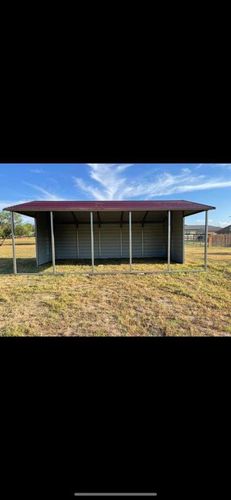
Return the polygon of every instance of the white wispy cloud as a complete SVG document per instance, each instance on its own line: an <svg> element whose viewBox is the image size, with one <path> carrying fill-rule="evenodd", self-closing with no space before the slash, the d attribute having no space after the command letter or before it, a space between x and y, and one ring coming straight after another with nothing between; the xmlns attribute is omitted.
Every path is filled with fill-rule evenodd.
<svg viewBox="0 0 231 500"><path fill-rule="evenodd" d="M40 174L45 172L44 171L44 170L38 168L34 168L29 171L32 173Z"/></svg>
<svg viewBox="0 0 231 500"><path fill-rule="evenodd" d="M90 171L90 177L99 184L99 187L94 187L94 185L85 183L81 178L75 177L74 180L75 185L84 191L92 195L95 199L100 200L122 199L122 194L125 188L126 188L127 178L121 175L126 169L133 164L95 164L88 164Z"/></svg>
<svg viewBox="0 0 231 500"><path fill-rule="evenodd" d="M75 186L80 188L83 191L90 194L94 199L99 200L104 200L108 199L100 189L84 182L81 178L75 178L74 176L74 182Z"/></svg>
<svg viewBox="0 0 231 500"><path fill-rule="evenodd" d="M189 173L192 171L188 168L182 168L181 171L183 173Z"/></svg>
<svg viewBox="0 0 231 500"><path fill-rule="evenodd" d="M198 165L197 164L196 169L201 169L203 167L208 167L212 169L219 167L223 167L224 168L225 166L225 169L231 170L231 164L229 163L223 163L209 164L204 163L206 164L204 164L202 163Z"/></svg>
<svg viewBox="0 0 231 500"><path fill-rule="evenodd" d="M186 167L181 169L180 173L174 174L167 172L163 172L159 174L152 174L148 180L144 175L131 181L125 174L125 170L132 165L128 164L124 165L104 164L88 164L90 170L89 174L94 183L87 183L80 178L74 178L75 185L90 196L97 200L117 200L137 198L150 199L160 196L197 191L221 188L231 187L231 178L225 178L220 176L215 178L208 175L196 175L192 173L192 170Z"/></svg>
<svg viewBox="0 0 231 500"><path fill-rule="evenodd" d="M213 164L212 167L214 169L218 167L219 169L219 167L223 169L224 172L227 172L229 170L230 172L231 168L231 164Z"/></svg>
<svg viewBox="0 0 231 500"><path fill-rule="evenodd" d="M27 182L24 182L24 184L34 189L43 195L38 198L42 200L59 201L63 201L61 200L65 199L55 194L48 191L42 187L36 184L32 184Z"/></svg>

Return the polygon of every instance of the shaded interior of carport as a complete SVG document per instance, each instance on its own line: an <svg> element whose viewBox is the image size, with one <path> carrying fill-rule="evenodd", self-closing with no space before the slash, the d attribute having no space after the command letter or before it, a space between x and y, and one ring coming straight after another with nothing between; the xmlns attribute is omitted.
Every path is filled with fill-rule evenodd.
<svg viewBox="0 0 231 500"><path fill-rule="evenodd" d="M34 216L36 223L36 261L38 267L45 264L52 262L54 272L57 272L58 263L64 261L74 261L76 265L88 260L93 272L98 263L106 260L127 261L129 265L128 272L132 272L132 264L138 259L166 262L168 271L171 263L184 263L184 217L205 210L205 234L208 227L208 209L215 208L188 202L136 202L135 206L130 202L86 202L86 210L83 202L70 202L62 211L62 202L44 202L30 202L22 206L8 207L12 212L12 222L14 226L13 211L26 215ZM205 266L207 266L207 239L206 237L205 252ZM13 270L17 272L16 263Z"/></svg>
<svg viewBox="0 0 231 500"><path fill-rule="evenodd" d="M90 213L86 212L54 212L53 219L56 260L74 259L79 260L92 258L91 249ZM129 259L129 212L93 212L94 259ZM146 258L167 259L168 233L168 212L149 212L132 212L132 258ZM40 213L37 217L37 225L38 265L51 261L52 256L51 241L49 226L49 220L50 214ZM183 226L180 214L174 213L172 217L171 234L172 232L171 261L183 262L183 250L182 246L183 234Z"/></svg>

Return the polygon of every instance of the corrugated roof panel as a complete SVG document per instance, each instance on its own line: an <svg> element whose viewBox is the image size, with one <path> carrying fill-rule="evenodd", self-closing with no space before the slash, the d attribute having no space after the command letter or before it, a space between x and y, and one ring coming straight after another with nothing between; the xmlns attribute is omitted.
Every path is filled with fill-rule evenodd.
<svg viewBox="0 0 231 500"><path fill-rule="evenodd" d="M215 209L215 207L203 204L182 200L156 201L149 200L147 201L33 201L5 208L4 210L27 213L33 213L43 211L100 211L149 211L156 211L177 210L195 213L199 211Z"/></svg>

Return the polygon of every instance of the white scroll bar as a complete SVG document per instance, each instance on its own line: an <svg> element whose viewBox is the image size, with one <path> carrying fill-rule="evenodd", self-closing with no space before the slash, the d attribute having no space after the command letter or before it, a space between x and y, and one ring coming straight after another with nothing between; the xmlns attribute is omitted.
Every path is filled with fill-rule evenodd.
<svg viewBox="0 0 231 500"><path fill-rule="evenodd" d="M154 492L139 492L141 493L136 492L132 493L133 492L119 492L117 493L113 492L107 493L92 493L94 492L84 493L77 492L73 494L75 495L73 496L84 497L100 497L100 496L104 497L108 496L113 497L156 497L158 493Z"/></svg>

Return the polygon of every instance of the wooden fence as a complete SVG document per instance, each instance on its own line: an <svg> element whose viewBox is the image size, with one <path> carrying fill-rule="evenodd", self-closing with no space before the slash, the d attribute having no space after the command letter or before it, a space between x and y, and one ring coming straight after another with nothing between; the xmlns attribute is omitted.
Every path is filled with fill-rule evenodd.
<svg viewBox="0 0 231 500"><path fill-rule="evenodd" d="M208 246L218 246L227 247L231 247L231 233L229 234L217 234L209 235L208 238Z"/></svg>

